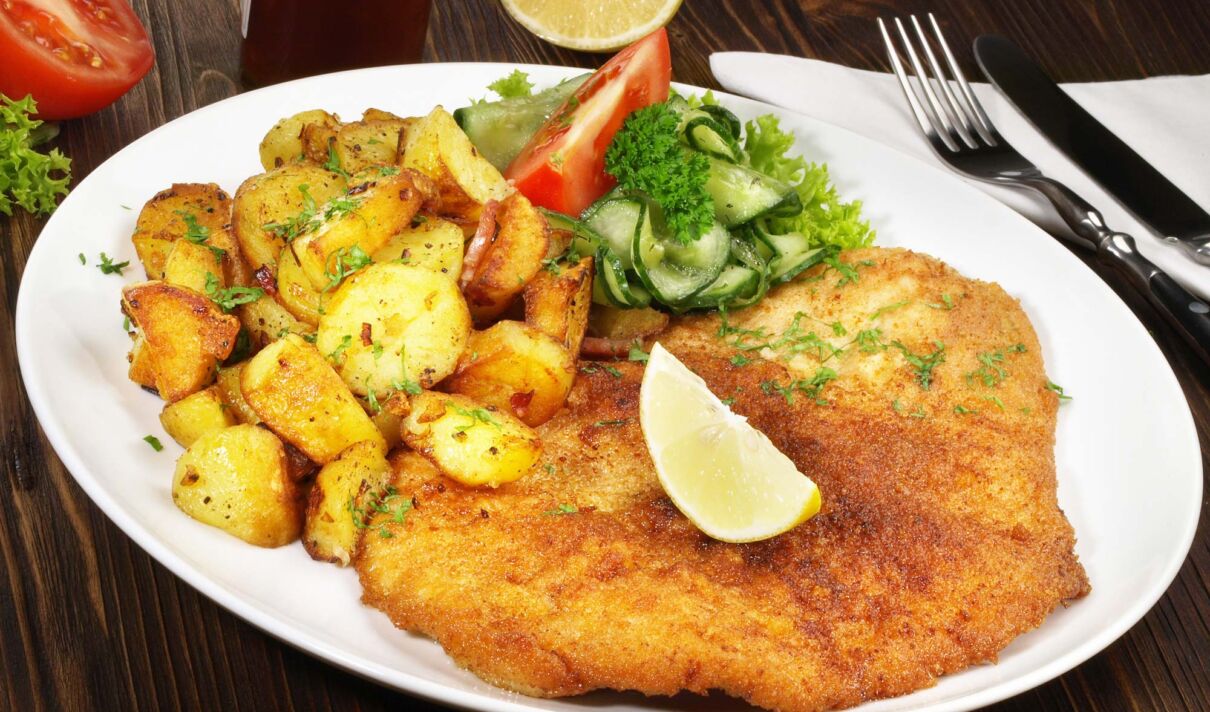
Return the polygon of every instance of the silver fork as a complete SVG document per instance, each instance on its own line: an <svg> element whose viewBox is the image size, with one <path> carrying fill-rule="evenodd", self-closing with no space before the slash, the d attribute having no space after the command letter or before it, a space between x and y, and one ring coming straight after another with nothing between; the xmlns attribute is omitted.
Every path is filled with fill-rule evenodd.
<svg viewBox="0 0 1210 712"><path fill-rule="evenodd" d="M893 22L914 74L907 74L895 42L882 19L878 21L891 64L914 116L934 152L956 172L986 182L1034 190L1047 198L1078 238L1072 242L1095 250L1099 261L1117 269L1158 308L1204 360L1210 361L1210 306L1184 289L1138 251L1132 236L1108 229L1100 212L1061 183L1047 177L998 133L966 80L933 14L927 15L935 39L953 78L948 77L938 60L932 42L915 16L910 17L917 43L913 41L903 22L897 18ZM917 42L933 74L929 75L920 59ZM956 93L950 83L958 85Z"/></svg>

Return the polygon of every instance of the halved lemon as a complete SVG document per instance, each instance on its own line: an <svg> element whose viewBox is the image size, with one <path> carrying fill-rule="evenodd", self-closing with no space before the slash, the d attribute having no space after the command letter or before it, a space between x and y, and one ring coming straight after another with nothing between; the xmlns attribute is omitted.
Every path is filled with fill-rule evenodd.
<svg viewBox="0 0 1210 712"><path fill-rule="evenodd" d="M797 470L795 464L745 418L734 413L711 392L704 381L658 343L652 349L643 378L640 395L640 423L661 484L680 511L707 535L723 541L738 543L766 539L787 531L815 515L821 507L821 494L815 483Z"/></svg>
<svg viewBox="0 0 1210 712"><path fill-rule="evenodd" d="M547 41L559 46L582 51L601 52L620 49L656 30L671 19L681 4L681 0L503 0L503 6L510 15L530 31Z"/></svg>

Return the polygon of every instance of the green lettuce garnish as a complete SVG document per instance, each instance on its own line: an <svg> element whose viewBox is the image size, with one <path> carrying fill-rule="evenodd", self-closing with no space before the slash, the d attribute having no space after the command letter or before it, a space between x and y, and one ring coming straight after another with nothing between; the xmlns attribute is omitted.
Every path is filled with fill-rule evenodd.
<svg viewBox="0 0 1210 712"><path fill-rule="evenodd" d="M532 95L533 83L529 81L528 74L518 69L514 69L510 74L489 84L488 89L498 94L502 99L525 98Z"/></svg>
<svg viewBox="0 0 1210 712"><path fill-rule="evenodd" d="M30 95L16 102L0 94L0 213L11 216L14 204L33 214L48 214L56 208L59 196L67 194L71 161L56 148L45 154L34 150L35 146L53 137L55 133L53 127L31 117L36 111L36 103Z"/></svg>
<svg viewBox="0 0 1210 712"><path fill-rule="evenodd" d="M861 204L859 200L843 202L831 182L826 165L811 163L801 156L787 156L794 142L794 136L780 129L778 117L768 114L746 123L744 148L752 168L794 186L804 207L798 216L768 219L767 227L773 232L780 234L798 232L808 237L813 246L835 245L845 249L869 246L874 241L875 233L861 216Z"/></svg>

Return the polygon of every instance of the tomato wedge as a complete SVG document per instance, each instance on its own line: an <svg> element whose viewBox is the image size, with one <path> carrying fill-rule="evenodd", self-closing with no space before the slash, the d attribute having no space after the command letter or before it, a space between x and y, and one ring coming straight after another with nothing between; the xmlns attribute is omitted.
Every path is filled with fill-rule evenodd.
<svg viewBox="0 0 1210 712"><path fill-rule="evenodd" d="M72 118L94 112L108 105L125 93L147 73L154 61L154 53L145 29L125 0L0 0L0 92L15 100L31 93L38 104L38 117L52 120Z"/></svg>
<svg viewBox="0 0 1210 712"><path fill-rule="evenodd" d="M635 110L668 99L671 74L670 54L666 31L661 28L618 53L589 78L546 122L507 168L505 174L530 201L548 209L576 216L616 183L604 170L606 149L627 116Z"/></svg>

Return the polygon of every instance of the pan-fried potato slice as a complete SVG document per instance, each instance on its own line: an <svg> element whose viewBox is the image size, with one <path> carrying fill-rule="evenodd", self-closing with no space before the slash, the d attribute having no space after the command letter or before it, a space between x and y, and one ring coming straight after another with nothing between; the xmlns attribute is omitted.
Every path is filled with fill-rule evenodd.
<svg viewBox="0 0 1210 712"><path fill-rule="evenodd" d="M293 333L305 336L313 333L313 327L298 320L286 309L271 296L265 295L254 301L239 307L239 318L252 340L255 351L262 348L288 333Z"/></svg>
<svg viewBox="0 0 1210 712"><path fill-rule="evenodd" d="M230 406L229 412L241 423L257 425L261 422L260 418L243 397L240 382L242 371L247 361L232 366L219 369L216 379L215 387L219 390L222 400Z"/></svg>
<svg viewBox="0 0 1210 712"><path fill-rule="evenodd" d="M320 318L316 346L321 354L332 354L338 371L350 389L361 396L373 392L379 397L385 397L407 382L429 387L453 372L465 348L470 330L470 319L466 304L452 279L423 268L395 263L381 263L368 266L350 276L325 305L325 312Z"/></svg>
<svg viewBox="0 0 1210 712"><path fill-rule="evenodd" d="M392 450L401 444L400 431L403 418L395 409L383 406L379 411L371 414L371 418L386 442L388 452ZM392 402L399 398L401 403L408 402L401 396L392 396ZM406 413L410 408L410 404L401 411Z"/></svg>
<svg viewBox="0 0 1210 712"><path fill-rule="evenodd" d="M238 425L202 434L177 461L172 490L173 501L185 513L201 522L214 526L257 546L276 547L290 543L299 537L303 523L303 509L298 486L288 477L284 448L278 438L268 431L252 425Z"/></svg>
<svg viewBox="0 0 1210 712"><path fill-rule="evenodd" d="M132 239L139 258L150 280L162 279L165 262L174 242L191 229L205 231L210 237L206 242L220 248L228 247L213 239L231 220L231 199L217 184L174 184L171 188L161 191L145 204L138 217Z"/></svg>
<svg viewBox="0 0 1210 712"><path fill-rule="evenodd" d="M392 165L397 163L399 145L406 123L403 119L366 120L345 124L338 129L333 146L340 166L349 173L354 173L376 165Z"/></svg>
<svg viewBox="0 0 1210 712"><path fill-rule="evenodd" d="M537 432L508 414L464 396L426 391L412 399L413 410L403 422L402 437L407 445L428 459L442 472L461 483L472 486L486 485L492 487L515 480L529 472L542 454L542 444Z"/></svg>
<svg viewBox="0 0 1210 712"><path fill-rule="evenodd" d="M313 287L300 266L292 251L284 249L279 256L275 299L298 320L311 327L317 326L324 309L325 295Z"/></svg>
<svg viewBox="0 0 1210 712"><path fill-rule="evenodd" d="M582 340L586 331L591 303L593 272L593 258L585 257L577 263L565 266L553 263L554 270L541 270L526 287L524 292L525 322L556 339L573 355L579 354Z"/></svg>
<svg viewBox="0 0 1210 712"><path fill-rule="evenodd" d="M155 371L153 366L151 349L147 347L146 338L140 333L135 333L131 350L127 358L130 365L128 372L130 380L147 389L155 390L156 386L155 379Z"/></svg>
<svg viewBox="0 0 1210 712"><path fill-rule="evenodd" d="M497 236L477 265L474 275L463 289L476 324L486 323L503 313L540 270L548 249L548 227L545 219L522 193L514 193L501 203L497 215Z"/></svg>
<svg viewBox="0 0 1210 712"><path fill-rule="evenodd" d="M667 313L650 308L622 309L598 305L594 305L590 311L588 325L590 334L597 337L617 341L641 340L662 332L669 324L670 318Z"/></svg>
<svg viewBox="0 0 1210 712"><path fill-rule="evenodd" d="M278 255L288 240L297 237L317 214L319 205L344 194L347 186L344 177L309 163L290 163L244 180L236 192L233 204L232 227L244 257L252 270L276 263Z"/></svg>
<svg viewBox="0 0 1210 712"><path fill-rule="evenodd" d="M163 282L188 288L201 293L206 293L208 284L212 279L217 288L223 288L227 286L221 259L215 251L204 245L191 242L187 240L178 240L173 243L164 264Z"/></svg>
<svg viewBox="0 0 1210 712"><path fill-rule="evenodd" d="M297 113L278 121L268 132L262 140L259 147L259 155L262 166L267 170L299 161L305 155L301 136L305 127L312 125L334 129L340 125L339 118L323 110L315 109Z"/></svg>
<svg viewBox="0 0 1210 712"><path fill-rule="evenodd" d="M336 134L339 128L339 124L333 126L321 124L306 124L300 134L300 138L304 160L317 164L339 168L335 152Z"/></svg>
<svg viewBox="0 0 1210 712"><path fill-rule="evenodd" d="M408 227L425 199L425 194L408 172L386 176L375 182L366 183L360 193L335 198L319 208L323 221L316 227L291 242L291 250L314 288L321 291L336 288L346 272L348 262L359 255L367 256L382 247L396 233Z"/></svg>
<svg viewBox="0 0 1210 712"><path fill-rule="evenodd" d="M180 445L187 448L205 433L225 428L236 424L236 419L225 402L217 386L211 386L165 406L160 415L160 421L167 433Z"/></svg>
<svg viewBox="0 0 1210 712"><path fill-rule="evenodd" d="M550 336L527 324L508 320L499 322L486 330L472 333L456 372L442 384L445 390L465 395L514 415L531 427L540 425L555 415L564 404L575 377L576 358L565 347Z"/></svg>
<svg viewBox="0 0 1210 712"><path fill-rule="evenodd" d="M436 183L440 194L443 214L477 219L482 205L489 200L502 200L513 190L495 166L481 156L450 114L438 105L429 115L421 119L407 130L400 164L405 168L412 168L426 175Z"/></svg>
<svg viewBox="0 0 1210 712"><path fill-rule="evenodd" d="M239 320L234 316L225 314L209 299L190 289L155 281L127 285L122 291L122 309L140 331L144 341L138 350L149 349L150 370L153 374L154 387L164 399L170 402L176 401L205 387L213 379L218 362L230 356L240 327Z"/></svg>
<svg viewBox="0 0 1210 712"><path fill-rule="evenodd" d="M455 279L459 277L462 270L465 240L461 228L452 222L436 218L426 218L423 222L403 230L391 237L389 241L372 255L374 262L387 262L398 261L436 271Z"/></svg>
<svg viewBox="0 0 1210 712"><path fill-rule="evenodd" d="M375 504L385 508L391 507L398 498L384 491L391 478L391 469L383 453L371 441L351 445L321 469L309 494L302 537L304 548L313 559L345 566L349 564L359 536Z"/></svg>
<svg viewBox="0 0 1210 712"><path fill-rule="evenodd" d="M351 444L365 440L372 441L385 453L385 443L377 428L327 361L316 348L297 335L290 334L269 345L247 362L241 375L240 388L244 398L266 425L317 463L325 465Z"/></svg>

